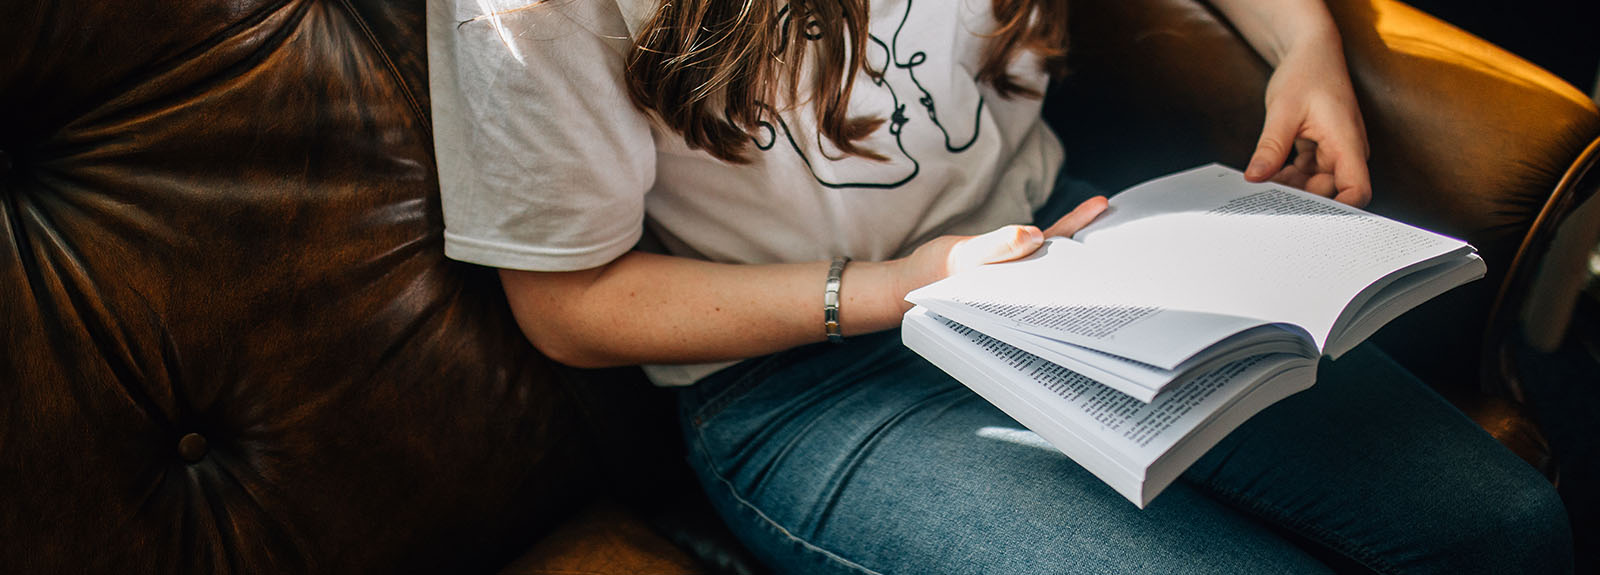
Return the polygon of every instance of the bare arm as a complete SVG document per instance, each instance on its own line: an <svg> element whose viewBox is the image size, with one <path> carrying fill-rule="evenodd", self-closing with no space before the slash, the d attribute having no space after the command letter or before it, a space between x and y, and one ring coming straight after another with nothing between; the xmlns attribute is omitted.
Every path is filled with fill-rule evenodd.
<svg viewBox="0 0 1600 575"><path fill-rule="evenodd" d="M1369 153L1364 126L1345 64L1339 32L1321 0L1212 0L1257 52L1276 68L1265 94L1267 116L1261 139L1246 171L1246 178L1256 182L1271 179L1356 206L1365 205L1372 195L1366 161ZM1283 166L1292 145L1299 152L1293 165Z"/></svg>
<svg viewBox="0 0 1600 575"><path fill-rule="evenodd" d="M822 298L828 262L761 265L722 264L631 251L602 267L572 272L501 271L502 282L519 325L536 347L556 361L583 368L648 363L699 363L752 357L824 340ZM846 267L841 286L840 324L847 336L896 327L908 305L902 298L911 290L963 269L1025 256L1041 245L1045 234L1070 235L1090 221L1106 207L1102 197L1088 201L1045 232L1031 226L1008 226L982 236L944 236L919 247L910 257L886 262L852 262Z"/></svg>
<svg viewBox="0 0 1600 575"><path fill-rule="evenodd" d="M1214 0L1210 2L1221 11L1259 54L1275 67L1281 62L1284 56L1306 44L1329 46L1335 50L1339 49L1337 29L1321 0Z"/></svg>
<svg viewBox="0 0 1600 575"><path fill-rule="evenodd" d="M823 339L822 290L828 262L756 265L721 264L633 251L600 268L571 272L551 273L502 270L501 278L519 323L535 346L557 361L580 367L646 363L709 362L756 356ZM896 279L888 263L856 262L847 266L841 289L842 328L858 333L886 329L899 319L893 300Z"/></svg>

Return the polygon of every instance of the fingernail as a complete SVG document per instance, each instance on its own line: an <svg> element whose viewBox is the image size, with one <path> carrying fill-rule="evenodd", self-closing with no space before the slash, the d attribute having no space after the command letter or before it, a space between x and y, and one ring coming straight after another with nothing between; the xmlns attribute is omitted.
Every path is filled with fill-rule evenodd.
<svg viewBox="0 0 1600 575"><path fill-rule="evenodd" d="M1021 226L1020 233L1023 235L1021 243L1026 246L1035 246L1043 242L1043 234L1041 230L1034 226Z"/></svg>
<svg viewBox="0 0 1600 575"><path fill-rule="evenodd" d="M1264 174L1267 168L1266 161L1257 159L1251 162L1245 173L1246 177L1253 178L1259 178Z"/></svg>

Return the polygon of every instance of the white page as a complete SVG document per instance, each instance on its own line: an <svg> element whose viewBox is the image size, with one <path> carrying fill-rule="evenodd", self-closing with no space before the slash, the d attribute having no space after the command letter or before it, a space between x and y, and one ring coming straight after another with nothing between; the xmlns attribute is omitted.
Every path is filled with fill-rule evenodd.
<svg viewBox="0 0 1600 575"><path fill-rule="evenodd" d="M1148 403L1166 386L1181 374L1177 371L1164 369L1080 346L1054 340L1019 330L985 316L976 316L967 325L1005 343L1092 379Z"/></svg>
<svg viewBox="0 0 1600 575"><path fill-rule="evenodd" d="M1401 278L1374 294L1362 309L1349 320L1349 325L1341 328L1343 332L1334 334L1327 347L1326 353L1335 360L1372 335L1379 329L1403 313L1462 284L1482 278L1486 273L1486 266L1479 256L1471 255L1461 260L1447 263Z"/></svg>
<svg viewBox="0 0 1600 575"><path fill-rule="evenodd" d="M1177 294L1193 301L1221 303L1198 308L1230 315L1276 319L1304 327L1321 347L1344 305L1365 287L1391 273L1424 260L1459 252L1463 256L1471 250L1465 243L1278 184L1245 182L1241 173L1219 165L1210 165L1136 186L1115 197L1107 214L1074 236L1095 251L1106 252L1104 257L1142 262L1163 268L1169 280L1205 277Z"/></svg>
<svg viewBox="0 0 1600 575"><path fill-rule="evenodd" d="M1424 259L1467 255L1472 249L1463 243L1279 185L1246 183L1239 172L1214 164L1142 184L1115 196L1108 211L1074 238L1083 243L1053 239L1041 256L964 272L915 292L906 299L957 320L981 313L1008 322L1015 328L1170 369L1187 357L1237 331L1272 322L1292 323L1306 329L1320 350L1345 304L1366 286L1392 272Z"/></svg>
<svg viewBox="0 0 1600 575"><path fill-rule="evenodd" d="M991 265L962 273L911 292L906 299L952 319L974 323L997 322L1022 331L1119 356L1169 371L1208 347L1239 332L1268 323L1260 319L1166 306L1173 298L1168 280L1153 275L1150 267L1103 256L1072 240L1053 238L1032 257L1010 263Z"/></svg>
<svg viewBox="0 0 1600 575"><path fill-rule="evenodd" d="M1213 418L1185 436L1146 472L1142 496L1147 503L1169 485L1183 472L1230 433L1256 414L1275 403L1312 386L1315 381L1317 362L1309 358L1283 362L1280 371L1270 375L1263 381L1247 390Z"/></svg>
<svg viewBox="0 0 1600 575"><path fill-rule="evenodd" d="M1132 502L1141 507L1144 501L1142 486L1145 469L1133 464L1094 436L1063 419L1060 411L1024 396L1014 380L1016 375L1003 361L998 369L991 355L974 352L971 342L945 327L924 310L914 309L906 315L902 332L904 344L927 359L1042 438Z"/></svg>
<svg viewBox="0 0 1600 575"><path fill-rule="evenodd" d="M905 316L906 328L935 332L943 338L960 344L949 346L965 355L981 369L996 375L1000 381L1009 382L1020 394L1058 416L1061 423L1075 428L1080 435L1092 435L1094 441L1113 452L1113 457L1134 470L1146 469L1186 434L1207 419L1209 415L1291 361L1306 361L1290 355L1274 354L1256 356L1232 362L1157 397L1154 402L1146 403L981 333L921 309L914 309ZM923 354L942 368L941 354Z"/></svg>
<svg viewBox="0 0 1600 575"><path fill-rule="evenodd" d="M1168 387L1200 375L1199 369L1209 370L1244 357L1269 353L1284 353L1312 357L1319 355L1303 337L1276 325L1248 330L1234 334L1221 343L1187 359L1175 369L1165 369L1089 348L1051 339L1014 328L985 316L975 316L966 325L987 335L1145 402L1149 402Z"/></svg>

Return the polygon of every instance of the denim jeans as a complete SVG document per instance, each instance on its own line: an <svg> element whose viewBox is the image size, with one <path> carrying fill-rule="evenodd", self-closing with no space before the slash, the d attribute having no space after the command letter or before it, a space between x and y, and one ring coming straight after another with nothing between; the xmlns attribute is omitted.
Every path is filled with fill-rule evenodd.
<svg viewBox="0 0 1600 575"><path fill-rule="evenodd" d="M900 343L898 330L853 338L842 345L817 344L745 361L679 391L680 415L692 465L722 517L756 555L779 572L956 574L1059 573L1329 573L1328 557L1383 573L1569 573L1572 553L1567 517L1553 489L1541 476L1371 344L1361 346L1338 361L1322 361L1315 387L1266 409L1227 437L1142 511L1095 477ZM1056 202L1058 211L1077 202Z"/></svg>

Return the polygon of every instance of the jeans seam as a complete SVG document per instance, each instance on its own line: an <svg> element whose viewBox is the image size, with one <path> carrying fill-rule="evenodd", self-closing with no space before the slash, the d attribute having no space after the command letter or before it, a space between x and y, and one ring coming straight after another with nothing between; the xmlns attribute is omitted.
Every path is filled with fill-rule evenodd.
<svg viewBox="0 0 1600 575"><path fill-rule="evenodd" d="M738 506L754 514L763 524L775 530L790 542L798 544L804 550L810 551L847 569L867 575L883 575L878 572L851 561L833 552L795 535L742 496L730 481L723 476L704 447L706 441L703 432L699 426L695 426L695 433L700 438L694 448L704 462L706 472L728 492Z"/></svg>
<svg viewBox="0 0 1600 575"><path fill-rule="evenodd" d="M1279 506L1259 499L1247 497L1240 491L1219 485L1210 481L1203 482L1214 491L1217 495L1258 515L1271 518L1290 530L1327 545L1335 551L1343 554L1381 573L1398 574L1402 572L1398 567L1355 542L1333 531L1313 523L1309 520L1295 516Z"/></svg>
<svg viewBox="0 0 1600 575"><path fill-rule="evenodd" d="M703 404L697 407L691 415L691 420L697 429L706 420L714 417L741 396L741 390L745 390L754 382L764 378L779 362L787 353L782 352L761 358L750 360L757 362L746 371L706 400Z"/></svg>

